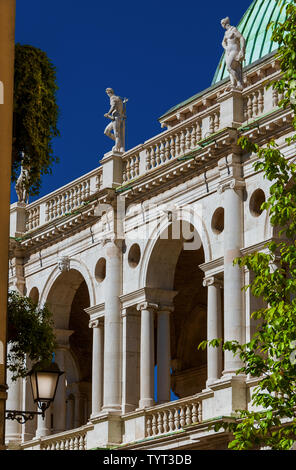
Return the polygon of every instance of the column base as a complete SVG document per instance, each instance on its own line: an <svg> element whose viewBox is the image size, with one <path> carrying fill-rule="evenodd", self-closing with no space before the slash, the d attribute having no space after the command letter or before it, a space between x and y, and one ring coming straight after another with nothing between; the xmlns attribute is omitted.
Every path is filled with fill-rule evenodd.
<svg viewBox="0 0 296 470"><path fill-rule="evenodd" d="M206 389L209 389L213 383L214 384L216 383L221 379L217 378L210 378L212 379L208 379L206 382Z"/></svg>
<svg viewBox="0 0 296 470"><path fill-rule="evenodd" d="M109 413L116 413L121 412L122 408L121 405L106 405L104 406L103 406L101 411L100 414Z"/></svg>
<svg viewBox="0 0 296 470"><path fill-rule="evenodd" d="M148 399L143 399L139 401L139 406L138 410L142 410L140 409L151 407L155 405L155 403L154 399L146 398Z"/></svg>

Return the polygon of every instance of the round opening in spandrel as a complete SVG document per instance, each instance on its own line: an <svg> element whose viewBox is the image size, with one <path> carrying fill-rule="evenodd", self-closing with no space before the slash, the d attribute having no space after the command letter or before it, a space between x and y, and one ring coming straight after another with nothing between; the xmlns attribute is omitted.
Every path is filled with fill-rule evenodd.
<svg viewBox="0 0 296 470"><path fill-rule="evenodd" d="M211 227L214 233L219 234L223 232L224 228L224 208L220 207L215 210L215 211L212 218Z"/></svg>
<svg viewBox="0 0 296 470"><path fill-rule="evenodd" d="M99 283L103 282L106 276L106 259L104 258L100 258L97 263L95 269L95 277L98 283L99 281Z"/></svg>

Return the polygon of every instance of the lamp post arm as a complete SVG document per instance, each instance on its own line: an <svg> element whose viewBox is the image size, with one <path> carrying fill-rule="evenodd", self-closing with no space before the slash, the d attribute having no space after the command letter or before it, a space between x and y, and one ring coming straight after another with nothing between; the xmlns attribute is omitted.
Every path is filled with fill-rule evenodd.
<svg viewBox="0 0 296 470"><path fill-rule="evenodd" d="M44 416L44 411L37 412L35 411L26 411L10 410L6 410L5 417L5 419L14 420L16 420L18 423L23 424L30 420L33 420L36 415L42 415L42 416L44 420L45 414Z"/></svg>

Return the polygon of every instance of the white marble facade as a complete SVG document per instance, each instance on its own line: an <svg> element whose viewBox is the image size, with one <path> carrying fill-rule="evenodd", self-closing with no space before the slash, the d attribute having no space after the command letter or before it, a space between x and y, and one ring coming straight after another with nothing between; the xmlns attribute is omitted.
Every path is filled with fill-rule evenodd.
<svg viewBox="0 0 296 470"><path fill-rule="evenodd" d="M7 425L7 439L10 445L30 449L87 449L123 444L132 449L166 448L213 449L226 448L229 436L208 431L208 420L217 421L223 416L231 417L237 408L248 408L253 381L235 373L242 363L229 352L222 354L221 349L197 350L201 341L218 337L243 341L249 338L255 326L249 317L259 301L240 289L249 280L249 273L234 267L232 261L236 257L262 248L274 235L266 213L260 213L260 206L268 194L268 182L253 169L254 156L243 154L236 141L241 134L261 143L275 137L289 159L293 152L285 147L285 137L291 133L291 111L277 108L279 96L265 86L266 80L279 74L279 65L272 55L244 71L244 90L229 90L227 82L221 82L162 118L163 132L137 147L120 154L111 152L103 157L99 168L29 205L18 203L11 206L11 244L10 287L29 295L41 304L47 303L53 312L58 343L56 360L65 373L60 383L56 399L45 419L22 426L12 423ZM33 407L27 383L20 381L10 385L8 406ZM171 402L171 389L179 399ZM67 260L63 270L59 260Z"/></svg>

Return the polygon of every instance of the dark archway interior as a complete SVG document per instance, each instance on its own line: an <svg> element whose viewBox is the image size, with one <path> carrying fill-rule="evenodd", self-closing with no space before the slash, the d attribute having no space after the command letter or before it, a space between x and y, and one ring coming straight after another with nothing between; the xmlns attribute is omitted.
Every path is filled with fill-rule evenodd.
<svg viewBox="0 0 296 470"><path fill-rule="evenodd" d="M204 262L204 252L202 247L198 250L182 250L179 256L175 271L174 284L174 290L178 292L174 300L174 309L171 320L171 332L172 376L172 388L175 394L180 397L184 397L199 392L205 387L207 362L207 354L205 350L198 349L198 345L207 338L207 290L203 285L204 272L198 266Z"/></svg>
<svg viewBox="0 0 296 470"><path fill-rule="evenodd" d="M70 337L70 347L78 365L80 374L80 381L91 382L92 378L92 329L88 328L89 320L89 315L83 310L90 306L89 292L85 281L83 281L77 290L73 300L70 313L69 328L70 330L74 330L74 332Z"/></svg>
<svg viewBox="0 0 296 470"><path fill-rule="evenodd" d="M65 423L60 409L54 408L53 416L52 420L54 428L58 428L59 431L65 427L70 429L78 427L86 423L89 417L91 410L92 351L92 329L89 328L89 316L84 310L90 306L90 298L87 285L81 273L74 269L69 271L63 272L56 280L51 289L47 301L48 307L52 311L54 319L54 326L56 330L58 347L57 352L63 351L63 368L65 372L61 379L58 387L56 403L59 403L59 399L64 395L63 387L66 388L66 412Z"/></svg>

